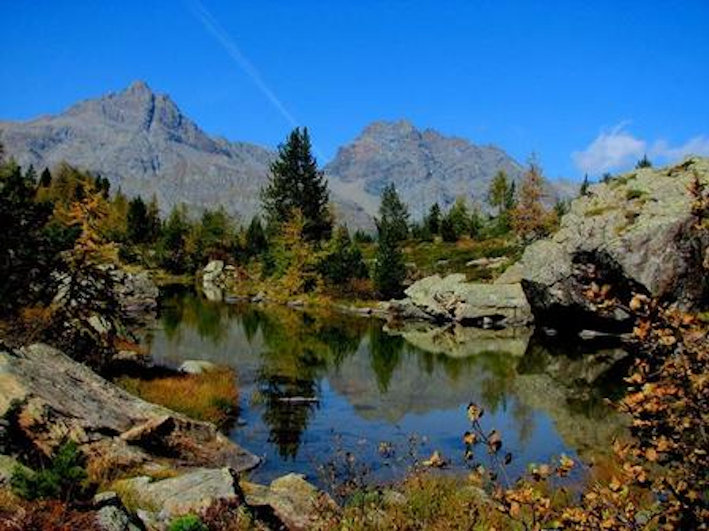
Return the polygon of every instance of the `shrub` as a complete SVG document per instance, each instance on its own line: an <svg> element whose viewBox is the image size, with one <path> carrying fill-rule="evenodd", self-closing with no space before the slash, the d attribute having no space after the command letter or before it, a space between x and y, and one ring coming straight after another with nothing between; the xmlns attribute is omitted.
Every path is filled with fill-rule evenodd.
<svg viewBox="0 0 709 531"><path fill-rule="evenodd" d="M635 189L629 189L626 193L626 198L628 201L641 198L646 193L641 190Z"/></svg>
<svg viewBox="0 0 709 531"><path fill-rule="evenodd" d="M84 458L72 440L60 446L48 467L36 472L29 472L25 469L19 467L14 470L11 480L11 485L15 493L26 500L49 499L58 499L66 502L84 498L88 492L86 483L87 475Z"/></svg>
<svg viewBox="0 0 709 531"><path fill-rule="evenodd" d="M187 515L178 518L172 521L169 527L169 531L208 531L208 529L198 516L194 515Z"/></svg>

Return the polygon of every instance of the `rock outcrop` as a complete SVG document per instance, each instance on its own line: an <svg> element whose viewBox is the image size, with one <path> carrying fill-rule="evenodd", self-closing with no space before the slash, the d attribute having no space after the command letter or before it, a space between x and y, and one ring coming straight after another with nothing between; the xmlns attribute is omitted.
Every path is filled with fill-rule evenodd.
<svg viewBox="0 0 709 531"><path fill-rule="evenodd" d="M201 275L202 279L202 288L206 298L211 301L222 301L224 297L225 276L226 276L224 261L220 260L211 260L204 268Z"/></svg>
<svg viewBox="0 0 709 531"><path fill-rule="evenodd" d="M159 294L159 289L146 271L136 273L128 272L121 269L117 269L112 273L116 284L115 290L122 308L128 315L139 317L153 314L157 310Z"/></svg>
<svg viewBox="0 0 709 531"><path fill-rule="evenodd" d="M217 469L199 469L171 478L155 481L151 477L141 476L116 482L113 487L125 497L129 497L136 505L152 513L151 519L162 521L168 521L179 516L203 511L216 501L223 500L242 499L238 479L233 471L227 467Z"/></svg>
<svg viewBox="0 0 709 531"><path fill-rule="evenodd" d="M455 322L467 325L484 326L525 326L533 321L531 310L520 284L492 284L468 283L464 274L452 274L443 278L438 275L427 277L412 284L405 292L408 298L390 303L389 310L397 318L404 320L419 320L439 322Z"/></svg>
<svg viewBox="0 0 709 531"><path fill-rule="evenodd" d="M318 520L319 508L326 506L336 510L334 501L305 480L301 475L291 474L275 479L268 487L239 479L232 469L222 468L218 469L200 469L171 478L155 481L145 475L117 482L114 486L123 497L131 500L146 527L150 529L164 529L169 522L180 516L191 514L203 514L209 507L218 502L228 502L240 506L256 520L266 524L269 529L286 529L290 531L307 531Z"/></svg>
<svg viewBox="0 0 709 531"><path fill-rule="evenodd" d="M25 451L49 455L67 438L76 441L87 457L89 469L96 467L119 476L121 471L146 466L181 468L227 466L237 471L249 470L259 463L259 459L220 434L212 424L195 421L165 408L144 401L133 396L100 377L87 367L72 360L57 350L45 345L35 344L18 350L0 349L0 415L10 419L13 437L20 438Z"/></svg>
<svg viewBox="0 0 709 531"><path fill-rule="evenodd" d="M627 302L631 292L642 293L691 310L706 306L709 301L709 272L703 263L709 242L709 231L698 232L692 210L693 199L689 191L690 184L696 175L704 185L709 185L709 158L690 158L680 164L661 169L639 169L590 188L588 195L573 201L569 212L561 219L561 228L551 238L534 243L526 249L520 262L511 267L496 281L498 285L520 281L538 322L552 326L561 321L583 328L621 330L627 328L631 322L629 314L614 305L605 305L603 301L613 298Z"/></svg>
<svg viewBox="0 0 709 531"><path fill-rule="evenodd" d="M320 491L306 481L302 475L292 473L273 480L268 487L246 482L241 484L248 505L255 508L268 507L283 524L291 531L306 531L312 528L314 523L318 521L319 511L321 507L336 508L335 503L330 496Z"/></svg>

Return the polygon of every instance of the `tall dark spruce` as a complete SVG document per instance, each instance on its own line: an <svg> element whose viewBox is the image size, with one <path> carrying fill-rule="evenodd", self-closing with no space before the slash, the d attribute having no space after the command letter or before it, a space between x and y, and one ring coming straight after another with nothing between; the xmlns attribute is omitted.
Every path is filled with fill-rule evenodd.
<svg viewBox="0 0 709 531"><path fill-rule="evenodd" d="M270 166L270 181L262 193L262 200L269 227L274 228L289 220L295 209L299 209L305 218L304 234L310 241L321 241L329 238L332 230L332 222L328 207L329 199L329 191L323 172L318 169L316 160L312 154L310 139L307 128L296 128L290 134L285 144L279 145L277 158Z"/></svg>

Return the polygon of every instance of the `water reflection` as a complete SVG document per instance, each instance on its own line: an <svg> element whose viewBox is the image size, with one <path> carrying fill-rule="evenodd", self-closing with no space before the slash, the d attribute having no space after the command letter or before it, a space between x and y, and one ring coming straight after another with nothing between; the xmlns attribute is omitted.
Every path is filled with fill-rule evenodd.
<svg viewBox="0 0 709 531"><path fill-rule="evenodd" d="M255 473L265 480L285 471L296 471L312 475L316 465L333 453L333 439L342 440L363 460L377 461L376 445L382 441L405 441L411 431L428 436L430 446L452 457L461 453L460 436L465 429L465 405L473 399L488 410L487 423L505 433L505 442L521 463L544 460L563 451L585 457L605 446L622 427L623 421L610 413L602 399L617 391L624 353L610 348L585 352L563 345L554 350L531 339L529 331L488 331L454 326L443 328L412 326L390 331L378 321L326 312L311 313L282 307L212 303L187 292L165 296L160 329L155 331L151 346L154 357L165 364L177 364L186 359L204 359L235 367L239 374L243 419L248 425L234 430L231 437L266 458L266 465Z"/></svg>

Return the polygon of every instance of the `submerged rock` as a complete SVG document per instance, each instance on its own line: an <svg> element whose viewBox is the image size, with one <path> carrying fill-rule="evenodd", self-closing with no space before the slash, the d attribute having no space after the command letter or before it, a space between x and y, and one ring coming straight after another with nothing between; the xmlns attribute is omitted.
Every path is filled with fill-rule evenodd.
<svg viewBox="0 0 709 531"><path fill-rule="evenodd" d="M467 325L488 326L525 326L533 321L531 310L520 284L492 284L468 283L464 274L453 274L442 278L438 275L427 277L416 282L405 291L407 298L400 301L391 301L390 310L395 316L403 319L426 320L438 322L456 322Z"/></svg>
<svg viewBox="0 0 709 531"><path fill-rule="evenodd" d="M709 233L697 234L692 209L693 199L688 190L695 174L704 185L709 185L709 158L690 158L681 164L661 169L639 169L590 188L588 195L575 200L561 222L561 228L551 238L534 243L526 249L520 262L511 267L498 279L497 283L521 282L537 320L543 323L565 322L580 328L619 330L627 329L631 322L630 315L613 305L604 305L604 300L610 297L626 300L632 292L642 293L667 302L674 302L686 309L698 309L709 302L709 276L703 262L709 242Z"/></svg>

